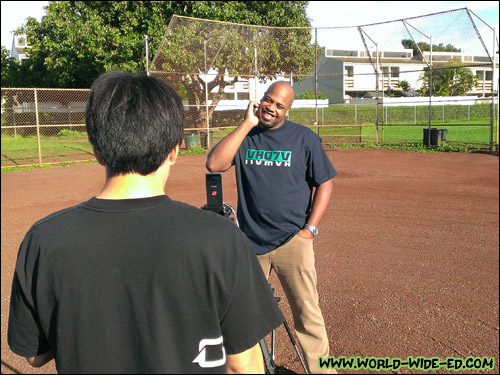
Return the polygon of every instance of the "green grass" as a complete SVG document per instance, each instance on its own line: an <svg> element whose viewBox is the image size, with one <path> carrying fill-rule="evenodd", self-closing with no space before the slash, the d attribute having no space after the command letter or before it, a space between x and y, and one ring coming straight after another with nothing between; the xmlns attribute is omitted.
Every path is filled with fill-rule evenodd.
<svg viewBox="0 0 500 375"><path fill-rule="evenodd" d="M327 143L328 147L333 149L337 148L348 149L360 149L364 148L371 149L389 149L396 150L413 151L423 153L448 152L471 152L471 150L467 147L459 145L447 144L441 144L435 147L426 147L420 142L413 143L409 142L405 144L382 144L376 145L368 143L337 143L333 142L331 143Z"/></svg>
<svg viewBox="0 0 500 375"><path fill-rule="evenodd" d="M47 168L60 167L67 167L71 165L82 164L93 164L98 162L95 160L86 160L88 161L78 162L64 162L49 164L40 164L42 165L34 164L29 166L11 167L1 167L1 173L8 172L23 170L43 169Z"/></svg>
<svg viewBox="0 0 500 375"><path fill-rule="evenodd" d="M432 128L443 129L447 129L446 143L462 144L464 145L483 144L487 145L490 141L490 127L482 125L470 125L462 126L450 124L446 125L433 124ZM379 126L379 141L388 142L400 142L404 141L409 142L423 142L424 129L428 130L428 126L420 126ZM367 128L363 128L364 134L375 134L375 127L371 129Z"/></svg>
<svg viewBox="0 0 500 375"><path fill-rule="evenodd" d="M371 105L336 105L325 108L319 108L317 112L319 123L328 124L364 124L374 125L376 117L377 109L375 103ZM481 124L488 124L490 121L490 116L491 104L486 103L468 106L458 105L433 106L431 114L433 123L437 124L445 119L445 123L463 123L470 121ZM386 119L388 123L397 124L424 124L428 123L429 117L429 106L395 106L385 107L379 106L378 111L379 125ZM290 110L290 120L299 123L306 125L312 125L316 120L316 109L310 109L299 108Z"/></svg>
<svg viewBox="0 0 500 375"><path fill-rule="evenodd" d="M91 146L86 137L86 133L66 129L60 131L57 136L41 136L41 147L42 163L57 163L66 159L68 163L94 158ZM490 122L483 119L477 118L470 120L463 120L459 122L441 121L437 120L432 122L432 127L440 129L447 129L446 141L443 147L454 150L480 149L490 146ZM12 136L2 135L1 142L2 164L15 164L20 165L39 164L37 136L20 137L14 138ZM354 143L364 143L364 147L375 143L375 126L364 124L360 126L319 126L319 135L325 144ZM429 127L425 121L419 124L398 125L379 125L378 140L380 144L392 145L399 144L405 147L423 143L423 131ZM213 144L215 144L236 128L234 126L224 128L214 128L213 139ZM199 147L194 149L182 150L180 154L185 155L197 154L207 152L204 148ZM316 126L309 125L311 130L316 131ZM492 133L496 138L496 128ZM302 113L310 115L312 113L309 109L308 113Z"/></svg>
<svg viewBox="0 0 500 375"><path fill-rule="evenodd" d="M17 139L2 137L1 143L2 155L2 160L7 156L15 161L19 164L26 164L33 163L33 165L1 167L1 173L20 170L26 170L66 166L77 164L96 163L96 160L57 162L38 165L38 147L36 137L18 138ZM59 158L63 155L74 155L75 151L80 151L90 159L94 159L92 148L88 142L83 142L76 140L73 142L51 142L55 137L41 139L42 155L42 161L50 156ZM187 155L202 154L207 151L203 148L199 147L193 149L180 151L179 155ZM65 135L71 137L71 135Z"/></svg>
<svg viewBox="0 0 500 375"><path fill-rule="evenodd" d="M68 160L77 160L93 158L93 153L91 145L84 140L78 140L53 137L47 138L43 137L40 141L41 152L42 156L42 161L60 161L63 156ZM2 137L1 144L2 160L12 160L19 164L38 163L38 144L36 136L26 137L10 138Z"/></svg>

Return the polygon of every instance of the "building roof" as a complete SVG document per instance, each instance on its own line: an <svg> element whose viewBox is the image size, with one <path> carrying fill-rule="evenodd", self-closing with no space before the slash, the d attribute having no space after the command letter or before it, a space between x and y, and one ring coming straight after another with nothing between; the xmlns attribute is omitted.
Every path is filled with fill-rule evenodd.
<svg viewBox="0 0 500 375"><path fill-rule="evenodd" d="M379 58L379 64L396 64L401 65L405 64L416 65L427 65L423 61L415 59L401 58ZM333 59L338 61L362 64L371 64L369 57L349 57L325 56L329 59ZM376 60L377 62L376 57L372 57L372 60L375 64Z"/></svg>
<svg viewBox="0 0 500 375"><path fill-rule="evenodd" d="M411 59L405 58L379 58L379 63L382 65L418 65L427 66L426 62L422 60L415 57ZM367 57L333 56L325 56L326 58L336 60L342 62L348 63L365 64L371 64L370 59ZM462 62L462 67L491 67L491 62ZM449 61L433 61L433 67L438 68L443 67L447 67ZM373 63L376 63L376 57L372 57Z"/></svg>

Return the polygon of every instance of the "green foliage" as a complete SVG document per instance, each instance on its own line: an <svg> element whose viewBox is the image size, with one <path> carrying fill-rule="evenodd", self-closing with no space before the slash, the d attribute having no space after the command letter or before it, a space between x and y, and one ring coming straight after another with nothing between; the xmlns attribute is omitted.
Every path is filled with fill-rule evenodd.
<svg viewBox="0 0 500 375"><path fill-rule="evenodd" d="M15 59L10 58L9 55L10 54L8 50L3 46L1 46L1 76L2 86L10 84L9 79L9 75L8 70L10 69L14 70Z"/></svg>
<svg viewBox="0 0 500 375"><path fill-rule="evenodd" d="M211 104L208 110L208 116L212 115L215 107L224 95L224 88L237 82L240 76L246 76L257 73L260 80L264 81L284 72L293 72L298 75L309 73L314 63L314 47L310 43L310 31L306 29L274 29L213 22L204 22L175 16L170 22L168 29L151 65L152 70L166 74L178 90L186 96L189 106L185 121L197 127L204 127L206 90L211 93L217 87L217 93L210 98ZM305 13L304 2L288 2L286 8L277 2L223 2L219 7L212 8L208 15L204 13L205 19L220 19L247 24L274 26L310 26ZM194 9L207 11L202 2L192 2ZM205 79L205 69L210 69L220 74ZM255 54L257 57L258 72L256 72ZM230 82L224 74L234 77Z"/></svg>
<svg viewBox="0 0 500 375"><path fill-rule="evenodd" d="M25 61L21 75L17 66L7 70L10 78L9 85L24 87L29 86L59 88L88 88L96 77L108 70L123 70L133 72L145 72L145 58L144 37L148 34L149 42L149 56L154 56L159 46L167 27L167 22L173 14L216 20L270 26L310 26L306 13L307 1L291 1L286 3L274 1L233 1L229 2L211 1L51 1L46 8L47 14L39 23L35 18L28 18L25 26L17 30L18 33L27 33L29 43L32 47L29 52L30 59ZM223 55L230 57L227 68L231 71L236 71L235 67L245 62L245 48L238 49L231 44ZM300 69L303 59L296 54L305 48L303 43L298 43L291 49L295 54L290 59L296 60L296 64ZM178 62L191 62L199 57L198 53L193 56L176 56ZM275 63L279 56L270 54L268 63ZM4 59L2 54L2 85L4 85ZM185 37L194 35L190 33Z"/></svg>
<svg viewBox="0 0 500 375"><path fill-rule="evenodd" d="M477 85L478 79L469 68L464 67L461 61L455 60L450 60L447 64L447 66L439 69L432 69L432 96L465 96L467 92ZM419 79L426 83L427 87L430 80L430 71L427 66ZM425 95L429 95L428 89L424 87L422 91Z"/></svg>
<svg viewBox="0 0 500 375"><path fill-rule="evenodd" d="M405 48L413 50L413 56L420 54L419 47L422 52L426 51L430 51L430 44L423 42L419 42L416 45L412 39L403 39L401 42L404 47ZM438 45L432 45L432 50L438 52L461 52L461 49L457 48L450 44L445 46L441 43Z"/></svg>
<svg viewBox="0 0 500 375"><path fill-rule="evenodd" d="M202 154L206 153L206 149L202 147L194 147L196 148L191 148L187 150L181 150L179 151L179 155L189 155Z"/></svg>
<svg viewBox="0 0 500 375"><path fill-rule="evenodd" d="M296 99L316 99L315 94L312 90L307 90L296 95L295 98ZM317 99L327 99L327 98L323 93L319 92L317 94Z"/></svg>
<svg viewBox="0 0 500 375"><path fill-rule="evenodd" d="M77 130L62 129L62 130L58 132L57 137L63 139L86 139L87 137L87 133L85 132L75 131Z"/></svg>
<svg viewBox="0 0 500 375"><path fill-rule="evenodd" d="M409 82L407 80L403 80L401 81L400 81L399 85L403 91L404 92L408 91L411 88Z"/></svg>

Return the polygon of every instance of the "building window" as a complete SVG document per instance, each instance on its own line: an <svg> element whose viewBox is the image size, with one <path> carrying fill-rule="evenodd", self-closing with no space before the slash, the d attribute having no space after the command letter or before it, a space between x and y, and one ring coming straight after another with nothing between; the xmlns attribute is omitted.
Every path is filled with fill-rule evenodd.
<svg viewBox="0 0 500 375"><path fill-rule="evenodd" d="M400 72L399 67L391 67L391 77L394 78L399 78L399 74Z"/></svg>
<svg viewBox="0 0 500 375"><path fill-rule="evenodd" d="M345 73L346 77L348 77L352 78L354 76L353 69L354 71L353 66L346 66L345 69Z"/></svg>

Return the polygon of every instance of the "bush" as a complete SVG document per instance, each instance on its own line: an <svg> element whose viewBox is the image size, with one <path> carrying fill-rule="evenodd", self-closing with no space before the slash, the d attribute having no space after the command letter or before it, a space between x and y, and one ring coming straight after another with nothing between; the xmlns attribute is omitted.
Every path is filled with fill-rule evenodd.
<svg viewBox="0 0 500 375"><path fill-rule="evenodd" d="M315 94L315 93L310 90L307 90L296 95L295 98L296 99L316 99ZM317 99L327 99L327 98L323 93L319 92L317 94Z"/></svg>
<svg viewBox="0 0 500 375"><path fill-rule="evenodd" d="M76 130L63 129L58 132L57 137L65 139L86 139L87 137L87 133L85 132L76 131Z"/></svg>

